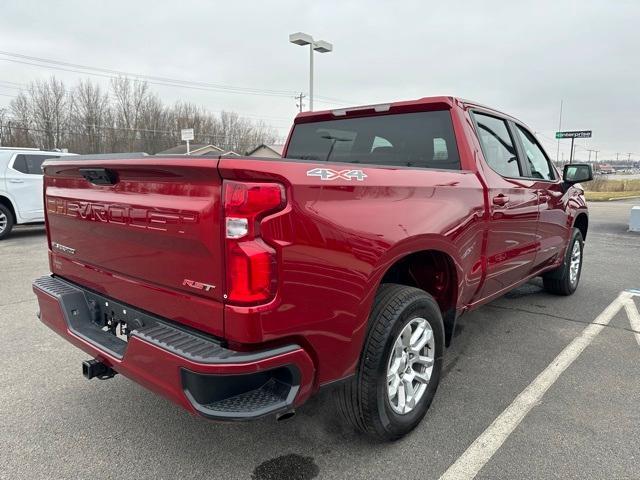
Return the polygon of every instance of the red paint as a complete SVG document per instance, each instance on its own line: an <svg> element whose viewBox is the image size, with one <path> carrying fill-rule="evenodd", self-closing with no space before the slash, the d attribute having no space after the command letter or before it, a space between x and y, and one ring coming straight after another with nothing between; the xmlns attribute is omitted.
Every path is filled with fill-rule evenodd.
<svg viewBox="0 0 640 480"><path fill-rule="evenodd" d="M77 250L75 256L50 250L52 272L115 299L228 340L229 347L244 350L294 342L305 348L294 360L305 372L305 386L297 402L318 386L351 375L357 365L374 296L384 274L395 262L414 252L434 249L450 256L457 288L455 299L457 312L475 308L561 262L573 222L579 212L587 212L583 195L574 187L564 191L561 181L545 182L532 179L504 179L487 166L468 110L474 106L445 96L393 104L385 114L363 109L355 115L378 115L450 108L462 167L461 171L361 166L367 176L363 182L338 178L329 182L307 175L308 170L320 167L340 172L347 167L339 163L282 161L251 158L154 158L82 162L82 166L105 166L116 171L121 181L114 186L92 187L80 176L72 159L49 162L46 168L47 223L50 240ZM263 242L265 252L273 251L275 283L271 300L258 305L241 306L223 298L229 291L229 259L225 259L224 207L220 199L223 181L282 184L286 203L277 211L255 221L248 242ZM175 385L176 357L134 339L118 370L185 406L185 398ZM51 301L39 295L44 322L92 355L105 356L63 329ZM299 114L297 123L335 118L331 111ZM209 290L191 288L189 282L216 286ZM165 380L149 376L152 369L167 375ZM299 365L310 359L313 365Z"/></svg>

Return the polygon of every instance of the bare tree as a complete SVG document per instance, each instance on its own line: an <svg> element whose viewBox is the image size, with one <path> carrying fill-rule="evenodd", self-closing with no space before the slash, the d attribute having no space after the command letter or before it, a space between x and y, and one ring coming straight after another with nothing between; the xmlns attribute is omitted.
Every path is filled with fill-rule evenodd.
<svg viewBox="0 0 640 480"><path fill-rule="evenodd" d="M109 98L107 94L103 93L99 84L94 84L89 81L80 81L77 87L73 90L72 101L71 119L70 123L76 135L73 142L74 150L81 149L87 153L98 153L104 150L104 145L106 137L105 130L110 126L108 122L110 120L109 109Z"/></svg>
<svg viewBox="0 0 640 480"><path fill-rule="evenodd" d="M142 106L141 113L141 124L145 126L140 132L141 150L153 154L165 149L172 147L174 144L175 136L172 131L171 112L164 106L159 98L155 95L149 95Z"/></svg>
<svg viewBox="0 0 640 480"><path fill-rule="evenodd" d="M24 92L20 92L16 98L10 103L10 107L13 119L8 121L7 131L9 136L8 144L17 146L32 147L36 146L36 140L31 132L32 125L30 101Z"/></svg>
<svg viewBox="0 0 640 480"><path fill-rule="evenodd" d="M112 90L115 101L114 104L115 126L121 133L124 151L136 151L136 141L139 137L139 131L142 127L142 110L149 93L148 83L136 80L132 80L126 77L120 77L111 81Z"/></svg>
<svg viewBox="0 0 640 480"><path fill-rule="evenodd" d="M67 128L69 100L64 84L53 76L47 81L42 81L38 80L31 84L27 92L29 104L29 111L38 142L44 149L56 149L60 147L63 133Z"/></svg>
<svg viewBox="0 0 640 480"><path fill-rule="evenodd" d="M11 102L9 112L0 115L0 140L3 145L40 147L48 149L65 148L77 153L101 153L143 151L154 154L180 143L180 129L192 127L195 131L195 142L213 144L225 150L232 150L242 154L259 143L274 143L278 137L277 132L263 121L254 122L233 112L223 112L218 116L193 103L181 102L167 107L158 96L151 92L147 83L122 77L113 80L108 91L89 80L83 80L70 90L52 76L48 81L34 81Z"/></svg>
<svg viewBox="0 0 640 480"><path fill-rule="evenodd" d="M4 108L0 108L0 147L4 145L8 140L10 135L8 130L6 130L8 127L7 123L8 121L8 111Z"/></svg>

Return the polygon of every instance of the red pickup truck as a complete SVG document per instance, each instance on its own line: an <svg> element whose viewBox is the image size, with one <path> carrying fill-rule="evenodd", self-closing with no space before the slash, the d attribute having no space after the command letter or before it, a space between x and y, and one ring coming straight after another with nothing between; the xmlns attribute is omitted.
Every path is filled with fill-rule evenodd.
<svg viewBox="0 0 640 480"><path fill-rule="evenodd" d="M578 286L588 225L587 207L579 183L592 179L589 165L566 165L562 178L530 130L518 120L485 106L451 97L436 97L381 105L304 113L297 116L281 159L171 156L71 157L45 162L44 192L51 275L34 281L42 322L93 357L82 364L85 377L107 379L120 372L190 411L215 420L246 420L273 414L285 418L321 388L334 385L338 408L356 428L383 439L399 438L420 423L434 396L441 374L445 346L451 341L457 317L540 275L548 291L569 296Z"/></svg>

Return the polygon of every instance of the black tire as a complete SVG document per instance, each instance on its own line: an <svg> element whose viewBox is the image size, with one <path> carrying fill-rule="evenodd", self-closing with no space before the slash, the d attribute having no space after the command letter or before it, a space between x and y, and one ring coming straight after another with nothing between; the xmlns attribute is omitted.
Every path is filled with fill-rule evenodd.
<svg viewBox="0 0 640 480"><path fill-rule="evenodd" d="M0 220L6 219L6 223L4 222L0 222L0 240L4 239L10 234L13 227L15 223L15 220L11 211L4 205L0 203Z"/></svg>
<svg viewBox="0 0 640 480"><path fill-rule="evenodd" d="M359 431L383 440L395 440L407 434L420 423L435 396L440 378L444 345L444 329L440 309L433 297L420 289L394 284L382 284L378 291L369 320L369 329L356 374L339 388L335 396L337 409L348 422ZM411 412L400 414L393 410L387 392L387 369L392 349L396 340L407 324L418 318L426 319L432 329L434 342L434 361L430 379L422 396Z"/></svg>
<svg viewBox="0 0 640 480"><path fill-rule="evenodd" d="M573 294L576 290L579 283L582 267L584 255L583 256L584 244L580 229L574 228L572 234L570 242L569 242L563 263L560 267L543 275L543 280L544 288L549 292L558 295L567 296ZM570 274L572 253L577 242L580 254L580 263L578 269L577 276L573 282Z"/></svg>

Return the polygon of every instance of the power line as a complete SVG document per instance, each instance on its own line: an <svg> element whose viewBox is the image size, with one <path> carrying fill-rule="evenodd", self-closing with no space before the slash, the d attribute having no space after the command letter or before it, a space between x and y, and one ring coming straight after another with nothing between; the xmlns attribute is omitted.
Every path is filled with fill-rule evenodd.
<svg viewBox="0 0 640 480"><path fill-rule="evenodd" d="M52 68L61 67L99 72L110 77L119 76L141 78L160 82L217 89L224 90L230 90L239 93L248 93L271 94L282 96L286 96L291 95L295 91L263 89L218 84L206 82L186 80L160 76L142 74L113 69L85 65L45 58L31 56L10 52L0 51L0 54L11 58L3 59L9 61L14 61L14 59L18 59L47 64Z"/></svg>
<svg viewBox="0 0 640 480"><path fill-rule="evenodd" d="M85 65L40 57L36 57L12 52L0 51L0 54L11 58L0 58L1 60L28 65L48 68L75 73L88 74L108 78L128 77L145 80L151 84L209 91L238 94L282 97L289 97L296 94L296 91L265 89L218 84L206 82L178 79L174 78L136 73L113 69ZM336 104L353 103L343 100L324 96L319 98L324 99L323 103Z"/></svg>
<svg viewBox="0 0 640 480"><path fill-rule="evenodd" d="M603 150L600 146L591 144L593 152L598 152L604 154L601 156L609 156L613 157L614 155L618 155L618 153L614 153L613 151ZM544 134L540 131L536 131L536 136L542 141L543 139L550 142L552 141L555 143L556 139ZM588 152L590 149L577 143L576 143L574 147L574 151L577 150L582 150ZM632 152L632 155L636 155L636 154Z"/></svg>
<svg viewBox="0 0 640 480"><path fill-rule="evenodd" d="M150 84L156 85L178 87L192 90L209 91L213 91L227 93L249 95L284 97L289 97L291 93L285 94L275 93L225 90L219 88L209 87L203 87L186 84L152 80L141 75L132 74L131 77L137 79L144 80ZM84 71L51 65L43 65L35 63L16 60L14 59L0 58L0 60L40 67L41 69L43 67L80 74L97 76L110 79L117 79L118 76L89 71Z"/></svg>

